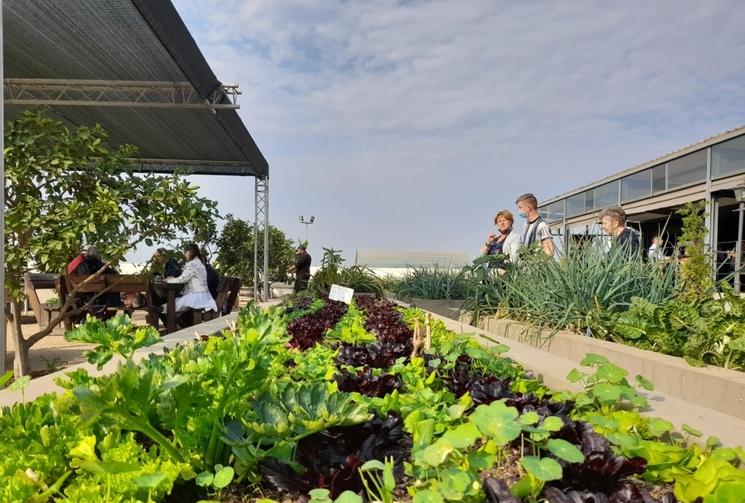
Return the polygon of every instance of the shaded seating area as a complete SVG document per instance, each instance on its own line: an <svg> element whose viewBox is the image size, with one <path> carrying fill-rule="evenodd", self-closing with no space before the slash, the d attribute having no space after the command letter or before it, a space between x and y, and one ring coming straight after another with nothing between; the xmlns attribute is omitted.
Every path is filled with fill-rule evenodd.
<svg viewBox="0 0 745 503"><path fill-rule="evenodd" d="M154 281L138 275L105 274L99 276L68 274L60 275L49 273L27 273L24 278L25 290L30 305L41 327L46 327L52 318L60 313L71 292L89 299L91 295L95 296L88 307L81 310L81 302L72 302L64 315L63 322L67 331L90 314L103 318L114 316L119 311L131 312L135 310L145 311L147 323L165 333L170 333L184 327L199 324L231 313L237 303L241 285L241 279L232 277L221 277L215 300L219 311L190 310L184 313L175 313L175 299L184 285ZM140 294L141 304L126 308L122 305L110 306L101 300L105 294L121 294L130 293ZM37 291L42 290L55 290L59 296L59 303L45 303L41 301ZM160 318L161 306L158 300L162 295L171 309L166 309L163 327Z"/></svg>

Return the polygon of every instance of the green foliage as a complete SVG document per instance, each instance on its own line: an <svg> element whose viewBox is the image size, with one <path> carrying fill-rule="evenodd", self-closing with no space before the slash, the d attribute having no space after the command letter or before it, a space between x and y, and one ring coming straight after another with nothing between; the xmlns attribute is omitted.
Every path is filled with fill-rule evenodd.
<svg viewBox="0 0 745 503"><path fill-rule="evenodd" d="M711 273L711 257L706 253L705 242L707 233L705 225L706 201L699 201L694 203L690 202L676 212L682 217L682 233L680 237L681 244L685 246L686 258L682 262L680 269L681 282L680 289L680 296L685 300L691 301L702 300L712 295L715 289Z"/></svg>
<svg viewBox="0 0 745 503"><path fill-rule="evenodd" d="M349 307L344 315L334 328L329 331L326 335L326 340L337 340L344 343L355 344L361 344L374 342L377 338L374 334L369 333L365 328L364 324L365 320L361 312L353 302Z"/></svg>
<svg viewBox="0 0 745 503"><path fill-rule="evenodd" d="M463 307L477 317L495 314L529 322L537 328L570 329L583 331L591 324L597 311L616 313L626 309L635 296L657 303L664 302L675 294L675 268L671 266L661 270L657 265L629 258L621 247L613 247L609 252L596 246L573 247L559 260L553 260L542 254L530 254L504 275L486 272L473 283L472 294Z"/></svg>
<svg viewBox="0 0 745 503"><path fill-rule="evenodd" d="M110 150L106 145L107 135L100 126L67 129L60 121L46 117L41 110L25 112L5 128L5 170L7 181L5 206L6 286L15 300L22 298L21 276L33 265L50 272L62 271L69 260L77 254L84 243L95 243L104 256L117 260L138 242L170 240L191 229L197 229L213 220L216 214L214 202L199 197L197 187L175 175L171 176L134 174L129 160L137 149L127 144Z"/></svg>
<svg viewBox="0 0 745 503"><path fill-rule="evenodd" d="M384 297L383 284L371 270L364 266L357 265L344 268L341 264L345 261L341 256L341 250L335 250L331 248L323 248L324 252L321 268L314 274L310 284L311 289L320 296L326 296L334 284L354 289L356 293L372 293L379 297Z"/></svg>
<svg viewBox="0 0 745 503"><path fill-rule="evenodd" d="M640 409L647 406L647 401L631 383L626 379L627 371L611 363L604 356L588 353L579 364L585 366L592 367L595 372L584 372L574 368L567 376L568 382L581 382L585 387L585 391L575 396L575 406L577 410L594 409L606 413L627 408L635 408ZM640 376L636 376L636 386L642 389L652 390L652 383Z"/></svg>
<svg viewBox="0 0 745 503"><path fill-rule="evenodd" d="M93 344L98 344L94 349L85 351L85 356L90 363L95 364L99 370L116 354L122 355L126 359L130 359L137 349L154 344L160 340L158 330L150 326L139 327L133 324L130 318L124 314L105 321L89 316L86 322L65 333L65 340L83 342Z"/></svg>
<svg viewBox="0 0 745 503"><path fill-rule="evenodd" d="M343 426L361 423L371 418L365 406L353 402L350 394L337 391L335 384L321 382L313 383L285 383L271 387L269 391L254 402L250 412L241 416L239 421L230 421L223 431L222 438L232 449L239 475L244 476L254 470L257 463L262 459L270 456L290 462L292 458L292 453L299 440L312 434L334 426Z"/></svg>
<svg viewBox="0 0 745 503"><path fill-rule="evenodd" d="M224 275L232 276L240 278L244 285L253 285L254 247L255 240L254 227L251 223L228 214L225 219L225 223L216 241L217 258L214 266ZM269 282L283 282L288 280L288 269L296 261L295 247L292 240L288 238L282 230L270 225L268 245L269 253ZM263 246L263 234L259 238L259 246Z"/></svg>
<svg viewBox="0 0 745 503"><path fill-rule="evenodd" d="M370 460L363 464L359 469L362 479L369 501L374 501L384 503L395 503L395 497L393 493L396 486L394 474L394 464L392 459L386 459L384 463L377 460Z"/></svg>
<svg viewBox="0 0 745 503"><path fill-rule="evenodd" d="M420 267L412 269L396 282L392 291L398 296L402 298L443 299L466 299L468 284L464 272L450 268L442 268L436 265L432 267Z"/></svg>
<svg viewBox="0 0 745 503"><path fill-rule="evenodd" d="M691 365L711 364L728 368L745 369L745 300L734 292L729 285L723 284L720 297L707 296L697 300L673 299L661 304L657 304L635 297L628 310L622 313L601 315L594 321L593 332L596 336L622 343L675 356L684 357Z"/></svg>

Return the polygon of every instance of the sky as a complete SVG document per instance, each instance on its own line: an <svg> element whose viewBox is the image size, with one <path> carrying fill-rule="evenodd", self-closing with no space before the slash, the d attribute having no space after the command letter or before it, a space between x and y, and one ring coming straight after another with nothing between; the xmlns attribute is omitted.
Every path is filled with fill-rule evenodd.
<svg viewBox="0 0 745 503"><path fill-rule="evenodd" d="M270 164L270 221L293 238L304 238L305 230L297 216L316 216L309 230L310 254L320 260L322 246L340 249L352 263L356 249L459 251L474 255L493 227L493 215L502 208L514 209L515 196L529 191L546 199L745 123L745 8L741 1L700 0L599 2L592 0L557 1L279 0L173 0L176 7L219 80L241 85L239 114ZM222 213L253 219L253 178L193 177L204 195L217 200Z"/></svg>

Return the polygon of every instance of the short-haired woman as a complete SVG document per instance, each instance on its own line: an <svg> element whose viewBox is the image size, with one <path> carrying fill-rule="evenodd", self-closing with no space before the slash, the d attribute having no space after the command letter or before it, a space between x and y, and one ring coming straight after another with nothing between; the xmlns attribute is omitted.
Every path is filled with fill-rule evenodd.
<svg viewBox="0 0 745 503"><path fill-rule="evenodd" d="M486 243L481 247L481 255L493 255L502 254L508 256L511 263L517 263L519 250L521 245L521 239L518 232L513 232L514 217L510 211L506 210L501 210L495 215L494 222L498 230L498 234L490 234L487 239Z"/></svg>
<svg viewBox="0 0 745 503"><path fill-rule="evenodd" d="M190 244L185 247L184 255L186 262L180 276L166 278L165 281L169 283L180 283L185 284L180 296L175 299L175 307L176 313L182 313L190 309L198 310L203 309L207 311L218 311L216 303L209 291L207 279L207 272L199 248L196 244Z"/></svg>

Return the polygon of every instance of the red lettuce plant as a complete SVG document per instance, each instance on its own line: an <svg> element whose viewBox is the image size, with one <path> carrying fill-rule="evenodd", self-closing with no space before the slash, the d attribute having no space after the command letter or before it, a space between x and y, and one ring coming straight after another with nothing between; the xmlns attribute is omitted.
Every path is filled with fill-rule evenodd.
<svg viewBox="0 0 745 503"><path fill-rule="evenodd" d="M345 392L358 392L373 397L382 397L401 387L400 379L396 376L391 374L373 375L373 371L369 366L352 373L343 368L335 377L339 390Z"/></svg>

